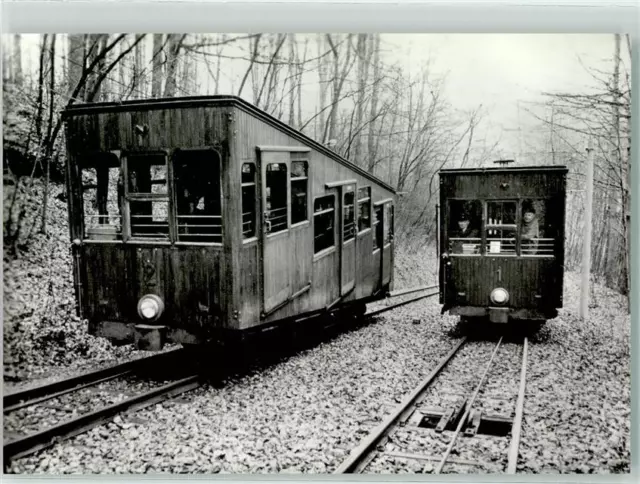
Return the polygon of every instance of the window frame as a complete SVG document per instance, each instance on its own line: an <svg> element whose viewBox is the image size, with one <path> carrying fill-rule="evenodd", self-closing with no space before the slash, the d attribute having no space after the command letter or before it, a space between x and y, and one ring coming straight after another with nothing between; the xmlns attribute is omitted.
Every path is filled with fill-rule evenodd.
<svg viewBox="0 0 640 484"><path fill-rule="evenodd" d="M485 221L486 217L485 208L485 204L486 200L481 198L449 197L446 200L446 222L444 228L444 234L445 242L444 244L445 250L450 256L455 257L475 258L484 256L484 246L486 239L484 235ZM452 252L450 248L451 243L450 228L449 228L452 221L452 202L456 203L473 202L477 202L480 206L480 227L478 228L480 236L480 241L478 242L480 251L477 253L468 254Z"/></svg>
<svg viewBox="0 0 640 484"><path fill-rule="evenodd" d="M352 240L355 240L358 232L357 229L357 215L356 211L357 205L357 184L349 184L344 186L341 192L342 204L341 222L342 220L341 229L341 240L344 245ZM352 219L351 223L353 226L352 234L344 234L347 229L347 211L349 207L352 207ZM353 197L351 204L347 205L346 198L351 193Z"/></svg>
<svg viewBox="0 0 640 484"><path fill-rule="evenodd" d="M175 231L175 227L176 223L174 213L173 192L175 191L173 185L173 152L171 153L167 150L150 150L146 151L121 151L121 164L124 178L123 183L123 240L130 241L148 243L170 244L176 242ZM129 190L130 179L129 168L130 157L135 157L138 156L163 156L166 173L165 180L167 190L164 194L144 193L131 193ZM131 217L130 202L142 202L147 201L153 203L154 201L167 202L167 237L141 237L133 234L131 226Z"/></svg>
<svg viewBox="0 0 640 484"><path fill-rule="evenodd" d="M385 208L384 220L384 224L386 229L383 234L383 248L386 248L392 244L394 239L394 207L393 203L389 202L384 204Z"/></svg>
<svg viewBox="0 0 640 484"><path fill-rule="evenodd" d="M378 227L382 222L384 218L384 204L373 204L373 211L372 230L373 234L372 251L374 254L378 251L383 249L384 243L384 223L380 229ZM381 215L380 219L377 218L377 211L379 210ZM378 230L381 230L380 240L378 240Z"/></svg>
<svg viewBox="0 0 640 484"><path fill-rule="evenodd" d="M358 195L357 196L358 220L358 230L357 235L363 234L372 229L372 203L371 186L367 186L363 187L359 187L357 190ZM368 216L364 218L360 216L360 206L366 204ZM368 221L368 226L360 230L360 223L363 219ZM366 196L360 199L359 193L362 189L365 191Z"/></svg>
<svg viewBox="0 0 640 484"><path fill-rule="evenodd" d="M177 148L171 150L170 164L171 174L170 172L171 184L171 198L174 208L172 212L173 216L172 223L173 229L172 244L179 246L218 247L222 247L224 243L225 228L224 223L224 213L225 207L224 203L223 182L223 167L222 162L223 158L221 152L216 148L209 146L198 146L200 147ZM220 237L220 242L208 241L191 241L179 240L178 228L177 197L176 183L174 169L174 165L177 153L189 153L192 152L211 152L217 157L219 165L218 168L218 181L220 189L219 192L221 234Z"/></svg>
<svg viewBox="0 0 640 484"><path fill-rule="evenodd" d="M122 243L125 239L126 227L126 220L124 214L124 181L123 183L122 194L118 194L118 181L116 181L116 202L119 214L115 216L119 221L120 229L113 232L113 237L103 238L93 238L88 236L88 228L87 219L85 211L85 202L84 195L86 190L96 190L95 197L97 203L98 176L97 167L97 163L90 164L85 160L103 157L106 159L110 158L114 158L115 163L107 168L107 175L109 178L109 170L115 168L119 170L119 176L123 176L123 170L121 150L113 150L111 151L90 151L78 154L73 158L77 169L77 182L79 197L78 203L79 209L76 217L72 217L70 221L77 221L78 231L79 238L84 242L95 243ZM96 180L96 186L85 186L83 180L83 170L95 170ZM96 224L99 226L111 227L116 228L117 226L110 223L106 224ZM107 205L109 201L108 198L109 185L107 182ZM107 208L107 214L101 216L106 216L110 219L114 216L110 216ZM102 214L95 215L99 217Z"/></svg>
<svg viewBox="0 0 640 484"><path fill-rule="evenodd" d="M539 237L539 241L544 241L548 243L550 239L553 244L553 253L545 254L523 254L521 245L522 243L522 209L524 201L533 201L548 204L550 199L546 197L493 198L472 198L452 197L446 199L446 223L444 227L445 242L444 246L446 251L450 256L457 257L476 257L521 258L534 258L555 259L557 239L550 237ZM472 254L453 253L450 249L450 231L449 226L452 217L451 202L465 202L476 201L481 204L481 208L482 218L479 229L480 235L480 252ZM514 253L492 253L487 250L488 238L488 230L511 230L515 232L516 247ZM515 220L515 224L488 224L488 204L493 202L511 202L516 204Z"/></svg>
<svg viewBox="0 0 640 484"><path fill-rule="evenodd" d="M289 177L289 186L288 203L291 208L291 214L290 227L293 228L309 223L309 175L310 165L308 160L308 156L299 157L294 153L291 154ZM294 183L299 183L304 181L305 191L305 202L304 219L294 221L293 198L293 192ZM293 167L294 163L303 163L306 171L306 176L300 177L293 177Z"/></svg>
<svg viewBox="0 0 640 484"><path fill-rule="evenodd" d="M267 189L269 166L274 165L282 165L285 169L285 181L283 185L287 191L285 195L285 205L276 209L268 209L265 205L264 210L264 221L266 226L268 223L269 230L263 229L264 234L268 238L280 236L288 232L291 227L290 214L291 210L290 195L290 168L288 160L284 160L267 163L264 169L265 176L262 185L264 192L264 200L266 204L269 200L270 194L269 195ZM274 233L271 228L272 224L268 217L268 212L275 210L284 210L286 211L286 222L284 228Z"/></svg>
<svg viewBox="0 0 640 484"><path fill-rule="evenodd" d="M74 168L70 183L77 187L78 198L77 203L78 209L74 209L72 224L76 226L73 230L83 242L92 243L130 243L138 245L183 246L207 246L222 247L224 243L224 236L225 230L224 223L225 204L224 197L222 157L221 152L216 148L209 145L184 148L138 150L119 150L99 151L91 150L71 155ZM174 174L174 162L179 152L211 152L219 162L218 172L220 215L221 231L220 242L202 241L179 241L177 232L178 218L176 200L176 182ZM84 208L84 192L82 178L83 169L97 168L95 164L88 164L85 160L99 156L115 156L117 160L116 166L120 169L122 176L122 192L119 202L121 231L116 234L116 239L95 239L86 237L86 226ZM130 158L137 156L155 156L164 156L166 193L138 193L129 191L129 168ZM131 201L167 201L167 216L168 232L166 237L143 237L131 235L131 218L130 205ZM256 217L259 211L256 205ZM256 222L256 232L258 229L258 222Z"/></svg>
<svg viewBox="0 0 640 484"><path fill-rule="evenodd" d="M521 200L516 198L480 199L482 206L482 214L483 219L481 225L481 255L489 257L498 257L511 258L520 256L520 243L521 221L520 211L521 209ZM513 253L504 252L493 253L488 251L488 241L489 237L488 230L497 230L506 231L510 230L515 232L515 244ZM515 219L513 224L507 224L503 223L499 224L494 223L489 224L489 203L511 203L515 204Z"/></svg>
<svg viewBox="0 0 640 484"><path fill-rule="evenodd" d="M240 176L241 186L241 207L240 214L241 218L240 223L241 237L244 243L257 239L258 235L258 215L259 211L258 206L258 195L259 197L258 189L257 164L252 161L242 162L240 169L241 177ZM253 186L253 205L252 209L253 215L253 234L245 237L244 228L245 221L244 220L245 211L244 202L244 189ZM243 170L245 165L251 166L253 170L253 182L242 182Z"/></svg>
<svg viewBox="0 0 640 484"><path fill-rule="evenodd" d="M337 213L336 203L337 197L335 193L325 194L314 197L313 202L313 232L314 242L313 251L314 261L337 250L337 246L339 242L336 235L337 227L336 219ZM333 212L333 240L331 245L319 250L316 250L315 239L316 241L316 218L318 215L322 215L330 211ZM319 212L315 209L317 201L325 198L332 198L332 209L325 209Z"/></svg>
<svg viewBox="0 0 640 484"><path fill-rule="evenodd" d="M552 252L550 253L538 254L540 253L532 254L522 254L522 248L523 206L525 201L539 202L545 204L545 215L550 212L547 205L551 202L552 198L548 197L524 197L518 199L518 206L517 210L518 224L517 240L518 244L518 257L536 259L543 259L552 260L557 258L556 255L557 250L558 238L554 237L538 237L538 244L542 241L548 243L550 240L552 244Z"/></svg>

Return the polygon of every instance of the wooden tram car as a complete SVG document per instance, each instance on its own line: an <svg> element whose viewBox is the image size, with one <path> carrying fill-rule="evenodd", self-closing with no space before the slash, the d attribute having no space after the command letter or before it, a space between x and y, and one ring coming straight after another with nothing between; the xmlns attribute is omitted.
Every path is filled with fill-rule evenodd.
<svg viewBox="0 0 640 484"><path fill-rule="evenodd" d="M498 324L519 320L543 322L556 316L558 308L562 307L563 283L566 168L562 166L528 167L499 167L473 169L449 169L440 171L439 240L440 265L439 270L440 301L442 310L469 320L487 319Z"/></svg>
<svg viewBox="0 0 640 484"><path fill-rule="evenodd" d="M347 307L364 313L364 303L383 297L392 286L394 189L313 140L239 98L231 95L72 105L64 111L68 152L67 179L76 295L80 316L88 320L90 333L121 342L137 342L141 348L160 349L164 342L198 344L244 336L288 322L303 324L306 318Z"/></svg>

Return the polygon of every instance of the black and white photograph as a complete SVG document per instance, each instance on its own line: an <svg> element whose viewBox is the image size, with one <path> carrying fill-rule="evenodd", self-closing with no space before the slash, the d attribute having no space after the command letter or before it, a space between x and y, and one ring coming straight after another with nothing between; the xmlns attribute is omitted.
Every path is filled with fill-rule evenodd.
<svg viewBox="0 0 640 484"><path fill-rule="evenodd" d="M3 202L3 473L14 475L106 474L493 475L629 474L631 470L631 36L624 33L575 34L475 33L52 33L2 34Z"/></svg>

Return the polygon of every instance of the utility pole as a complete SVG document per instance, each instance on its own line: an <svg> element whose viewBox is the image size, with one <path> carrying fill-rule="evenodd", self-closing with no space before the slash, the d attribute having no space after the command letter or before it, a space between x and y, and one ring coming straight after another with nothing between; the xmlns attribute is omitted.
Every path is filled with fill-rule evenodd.
<svg viewBox="0 0 640 484"><path fill-rule="evenodd" d="M582 278L579 316L583 321L588 317L589 299L589 289L591 265L591 248L592 226L593 185L593 142L591 138L588 143L587 154L586 192L585 221L585 226L583 247L582 272Z"/></svg>

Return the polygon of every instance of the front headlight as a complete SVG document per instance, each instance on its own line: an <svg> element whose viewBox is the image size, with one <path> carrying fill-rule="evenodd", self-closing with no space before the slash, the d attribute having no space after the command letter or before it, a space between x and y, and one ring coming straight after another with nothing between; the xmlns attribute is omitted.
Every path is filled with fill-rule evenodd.
<svg viewBox="0 0 640 484"><path fill-rule="evenodd" d="M140 300L137 307L139 316L143 319L150 322L158 319L162 313L164 306L163 301L158 296L151 294L143 296Z"/></svg>
<svg viewBox="0 0 640 484"><path fill-rule="evenodd" d="M491 301L495 304L500 304L498 305L505 304L509 299L509 295L507 291L505 289L501 288L495 288L491 293L490 297Z"/></svg>

